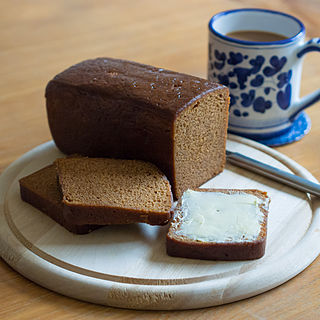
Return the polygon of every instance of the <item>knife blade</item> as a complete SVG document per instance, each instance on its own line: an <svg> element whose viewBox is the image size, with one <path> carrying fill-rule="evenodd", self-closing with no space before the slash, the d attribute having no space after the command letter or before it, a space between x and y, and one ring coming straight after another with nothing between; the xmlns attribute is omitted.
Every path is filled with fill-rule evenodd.
<svg viewBox="0 0 320 320"><path fill-rule="evenodd" d="M319 197L320 197L320 184L315 183L296 175L286 172L282 170L259 161L246 156L239 153L227 150L226 153L228 162L234 165L248 170L282 183L301 191L310 193Z"/></svg>

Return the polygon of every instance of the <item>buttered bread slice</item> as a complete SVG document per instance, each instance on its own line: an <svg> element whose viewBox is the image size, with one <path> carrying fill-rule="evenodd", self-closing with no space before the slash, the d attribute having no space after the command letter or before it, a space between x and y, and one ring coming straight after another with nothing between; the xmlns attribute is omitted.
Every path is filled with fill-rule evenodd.
<svg viewBox="0 0 320 320"><path fill-rule="evenodd" d="M196 189L194 190L187 190L183 195L174 211L174 216L167 235L167 253L172 256L200 259L217 260L238 260L257 259L264 255L266 242L267 228L267 217L269 204L270 200L266 193L258 190L212 189Z"/></svg>

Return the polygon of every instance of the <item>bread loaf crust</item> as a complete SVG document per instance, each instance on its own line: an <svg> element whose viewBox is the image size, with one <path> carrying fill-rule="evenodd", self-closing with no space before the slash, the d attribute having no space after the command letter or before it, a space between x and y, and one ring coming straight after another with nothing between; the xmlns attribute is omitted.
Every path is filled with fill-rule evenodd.
<svg viewBox="0 0 320 320"><path fill-rule="evenodd" d="M259 207L264 217L264 219L261 225L261 230L257 239L253 241L241 242L230 242L220 243L199 241L188 239L182 236L177 236L173 227L170 226L166 239L167 254L172 256L196 259L211 260L249 260L261 258L265 252L267 233L267 218L270 199L266 192L254 189L204 189L195 189L195 191L204 192L219 192L229 194L233 194L239 192L241 192L254 195L263 201Z"/></svg>
<svg viewBox="0 0 320 320"><path fill-rule="evenodd" d="M171 217L172 213L170 211L164 214L146 211L144 212L132 210L128 210L119 208L109 208L93 206L84 206L82 207L78 205L74 206L65 203L63 213L66 221L75 223L80 225L87 224L104 225L125 224L140 223L144 223L152 225L163 225L167 224Z"/></svg>
<svg viewBox="0 0 320 320"><path fill-rule="evenodd" d="M180 113L200 99L219 89L227 102L229 92L224 86L195 77L129 61L107 58L100 58L92 60L88 60L75 65L54 77L48 84L45 92L49 125L54 140L58 148L66 154L76 153L92 157L102 157L145 160L154 163L165 173L172 185L176 199L174 167L174 122ZM226 101L225 113L229 112ZM225 164L220 163L221 171ZM223 124L226 132L227 123Z"/></svg>

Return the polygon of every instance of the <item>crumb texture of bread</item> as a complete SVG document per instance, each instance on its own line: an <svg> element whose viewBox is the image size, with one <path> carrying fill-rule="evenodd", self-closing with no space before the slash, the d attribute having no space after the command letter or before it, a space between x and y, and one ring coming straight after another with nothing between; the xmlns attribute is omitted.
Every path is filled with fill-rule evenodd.
<svg viewBox="0 0 320 320"><path fill-rule="evenodd" d="M174 215L167 236L167 251L168 255L188 258L212 260L245 260L258 259L264 255L266 242L267 230L267 219L270 200L266 193L258 190L248 189L197 189L193 190L187 190L179 201L174 211Z"/></svg>
<svg viewBox="0 0 320 320"><path fill-rule="evenodd" d="M63 197L63 202L65 206L65 218L78 224L124 224L138 222L143 222L151 224L166 224L171 216L172 198L170 183L163 173L154 165L147 162L136 160L127 160L100 158L74 158L56 159L55 164L59 178L59 182Z"/></svg>
<svg viewBox="0 0 320 320"><path fill-rule="evenodd" d="M86 234L99 227L94 225L77 225L67 221L64 219L63 212L62 196L58 186L56 170L54 165L49 165L19 180L20 188L20 192L22 200L30 204L46 214L70 232L78 234Z"/></svg>
<svg viewBox="0 0 320 320"><path fill-rule="evenodd" d="M46 101L48 120L52 136L58 148L66 154L78 153L85 156L144 160L155 164L168 178L172 186L174 197L179 198L185 189L198 186L223 170L225 162L225 149L229 103L228 89L221 85L196 77L129 61L107 58L98 58L84 61L71 67L54 77L48 84L46 90Z"/></svg>
<svg viewBox="0 0 320 320"><path fill-rule="evenodd" d="M175 122L174 153L175 173L175 183L176 193L179 199L185 190L198 187L212 177L216 176L223 170L226 160L225 149L227 130L228 115L225 111L226 98L225 93L218 90L208 94L180 113Z"/></svg>

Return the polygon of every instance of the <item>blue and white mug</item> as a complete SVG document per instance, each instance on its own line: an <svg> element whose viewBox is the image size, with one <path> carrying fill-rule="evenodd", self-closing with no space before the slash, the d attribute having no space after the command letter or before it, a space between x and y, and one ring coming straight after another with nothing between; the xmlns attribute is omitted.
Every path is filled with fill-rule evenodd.
<svg viewBox="0 0 320 320"><path fill-rule="evenodd" d="M229 87L230 95L229 131L247 137L257 140L269 145L280 145L298 140L310 130L310 119L302 110L320 100L320 89L302 98L299 98L300 85L302 66L302 57L307 53L313 51L320 51L320 38L316 38L304 43L305 29L303 23L291 15L275 11L260 9L239 9L219 13L213 16L209 23L209 46L208 79L221 83ZM250 31L250 30L276 33L285 37L284 40L269 42L260 42L241 40L229 37L227 34L238 31Z"/></svg>

